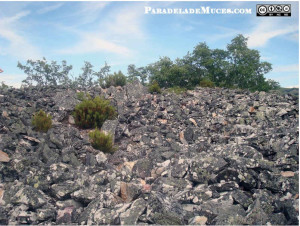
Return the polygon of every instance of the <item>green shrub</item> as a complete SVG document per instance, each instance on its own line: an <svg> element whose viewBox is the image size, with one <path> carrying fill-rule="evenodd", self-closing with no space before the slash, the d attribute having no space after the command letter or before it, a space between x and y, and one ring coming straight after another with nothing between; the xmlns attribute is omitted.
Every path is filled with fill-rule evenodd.
<svg viewBox="0 0 300 226"><path fill-rule="evenodd" d="M85 93L83 92L78 92L77 95L77 99L83 101L85 98Z"/></svg>
<svg viewBox="0 0 300 226"><path fill-rule="evenodd" d="M75 124L82 128L97 128L95 127L101 128L101 127L105 120L110 119L114 119L117 115L115 108L111 106L109 101L99 97L97 97L93 99L92 98L86 99L84 100L75 107L75 110L73 114L75 120Z"/></svg>
<svg viewBox="0 0 300 226"><path fill-rule="evenodd" d="M126 85L127 79L125 75L120 71L118 73L110 74L106 77L105 76L104 81L100 82L101 87L104 88L109 88L111 86L122 86Z"/></svg>
<svg viewBox="0 0 300 226"><path fill-rule="evenodd" d="M78 92L77 95L77 99L81 101L85 100L86 99L91 99L91 95L90 97L89 93L82 92Z"/></svg>
<svg viewBox="0 0 300 226"><path fill-rule="evenodd" d="M174 87L168 88L166 91L168 92L177 94L181 94L187 91L187 89L185 88L180 87L176 86Z"/></svg>
<svg viewBox="0 0 300 226"><path fill-rule="evenodd" d="M157 81L153 81L151 85L149 87L149 92L152 93L161 93L161 89Z"/></svg>
<svg viewBox="0 0 300 226"><path fill-rule="evenodd" d="M215 87L214 81L213 83L210 79L205 78L200 81L200 86L203 87L207 87L211 88Z"/></svg>
<svg viewBox="0 0 300 226"><path fill-rule="evenodd" d="M52 120L51 116L46 114L43 110L38 111L40 112L35 113L32 119L32 125L34 126L35 130L43 132L47 132L48 130L52 125Z"/></svg>
<svg viewBox="0 0 300 226"><path fill-rule="evenodd" d="M106 133L101 131L96 128L95 130L90 132L89 135L90 140L92 145L95 149L101 150L103 152L107 153L111 153L115 151L115 149L113 146L113 138L111 134L106 134Z"/></svg>

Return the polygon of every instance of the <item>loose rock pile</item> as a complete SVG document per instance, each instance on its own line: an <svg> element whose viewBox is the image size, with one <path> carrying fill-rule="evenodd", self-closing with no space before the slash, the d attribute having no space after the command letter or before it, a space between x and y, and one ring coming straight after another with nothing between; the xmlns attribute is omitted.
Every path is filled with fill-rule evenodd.
<svg viewBox="0 0 300 226"><path fill-rule="evenodd" d="M78 102L75 90L69 90L62 87L50 87L41 89L8 89L0 92L0 224L183 224L298 224L299 186L299 147L298 134L299 106L295 98L289 95L283 96L261 92L252 93L239 90L200 88L178 95L171 93L156 95L149 94L146 88L137 82L123 87L111 87L107 89L95 88L89 91L91 96L101 95L109 99L118 111L118 119L104 122L103 129L114 133L115 144L119 149L113 154L105 154L92 148L88 138L88 131L77 129L71 114ZM31 117L39 108L53 116L53 127L46 133L35 132L31 125Z"/></svg>

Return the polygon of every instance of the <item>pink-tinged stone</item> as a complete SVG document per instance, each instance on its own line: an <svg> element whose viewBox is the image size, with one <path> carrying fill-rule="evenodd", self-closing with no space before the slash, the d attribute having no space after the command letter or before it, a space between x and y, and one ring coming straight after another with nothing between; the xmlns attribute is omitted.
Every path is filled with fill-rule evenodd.
<svg viewBox="0 0 300 226"><path fill-rule="evenodd" d="M196 126L198 126L196 122L193 118L189 118L190 121Z"/></svg>
<svg viewBox="0 0 300 226"><path fill-rule="evenodd" d="M9 116L7 112L8 111L3 111L2 114L3 117L8 118L10 118L7 116Z"/></svg>
<svg viewBox="0 0 300 226"><path fill-rule="evenodd" d="M147 184L143 185L143 191L146 192L150 192L152 188L151 185Z"/></svg>
<svg viewBox="0 0 300 226"><path fill-rule="evenodd" d="M3 197L4 193L4 189L0 187L0 204L1 204Z"/></svg>
<svg viewBox="0 0 300 226"><path fill-rule="evenodd" d="M283 177L292 177L296 174L294 172L290 171L282 171L281 174Z"/></svg>
<svg viewBox="0 0 300 226"><path fill-rule="evenodd" d="M167 124L167 120L165 119L158 119L157 121L161 123L162 124Z"/></svg>
<svg viewBox="0 0 300 226"><path fill-rule="evenodd" d="M57 222L58 224L67 223L71 223L72 221L72 214L74 210L74 207L72 206L70 207L66 207L62 210L58 210L57 216L56 220L57 218Z"/></svg>
<svg viewBox="0 0 300 226"><path fill-rule="evenodd" d="M120 186L120 190L121 198L126 202L130 202L134 200L134 199L137 194L137 189L138 189L137 185L129 183L121 182Z"/></svg>
<svg viewBox="0 0 300 226"><path fill-rule="evenodd" d="M180 131L179 137L181 142L185 145L187 145L188 144L184 137L184 131L182 131L181 133Z"/></svg>
<svg viewBox="0 0 300 226"><path fill-rule="evenodd" d="M0 150L0 162L9 162L10 160L9 156L4 152Z"/></svg>
<svg viewBox="0 0 300 226"><path fill-rule="evenodd" d="M120 190L121 198L125 201L129 200L128 187L127 183L123 182L121 182L120 186Z"/></svg>
<svg viewBox="0 0 300 226"><path fill-rule="evenodd" d="M255 112L255 108L254 107L250 107L249 110L250 114L251 113Z"/></svg>

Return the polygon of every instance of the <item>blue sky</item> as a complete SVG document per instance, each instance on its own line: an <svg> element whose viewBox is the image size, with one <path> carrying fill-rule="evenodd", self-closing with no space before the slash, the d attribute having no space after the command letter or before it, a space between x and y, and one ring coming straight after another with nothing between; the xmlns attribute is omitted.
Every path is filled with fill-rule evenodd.
<svg viewBox="0 0 300 226"><path fill-rule="evenodd" d="M256 17L256 5L263 2L206 2L202 1L186 2L64 2L0 2L0 66L4 71L0 76L0 81L18 87L26 76L22 71L17 68L17 62L25 63L27 59L43 59L59 61L64 60L73 66L72 74L78 76L85 60L94 64L96 70L103 66L105 61L112 66L112 71L122 70L126 75L128 65L145 66L156 61L163 56L168 56L172 59L183 56L200 42L206 42L210 48L218 48L225 49L227 44L239 33L249 38L248 46L260 51L262 60L272 63L273 71L267 74L266 77L276 80L284 87L298 87L299 81L299 7L298 2L272 2L276 3L288 3L292 5L292 17ZM154 8L198 8L203 6L213 8L252 8L252 14L227 14L223 15L211 14L192 14L180 15L176 14L164 15L145 14L146 6Z"/></svg>

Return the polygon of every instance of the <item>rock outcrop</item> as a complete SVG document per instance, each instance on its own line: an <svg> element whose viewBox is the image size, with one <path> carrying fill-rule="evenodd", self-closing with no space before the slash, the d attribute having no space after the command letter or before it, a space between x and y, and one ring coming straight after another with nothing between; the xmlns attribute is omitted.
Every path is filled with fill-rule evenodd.
<svg viewBox="0 0 300 226"><path fill-rule="evenodd" d="M103 123L104 130L113 134L118 150L112 154L106 154L93 149L88 139L87 132L76 127L70 116L76 104L80 102L77 98L76 90L69 90L62 87L49 87L39 90L35 88L17 89L5 89L0 92L0 224L178 224L299 224L299 131L299 108L298 101L290 95L281 96L262 92L251 93L239 90L200 88L178 95L171 93L152 95L139 82L120 87L111 87L107 89L95 88L88 91L91 96L103 96L111 101L118 111L118 119ZM53 127L46 133L35 132L31 125L31 116L40 108L53 117Z"/></svg>

